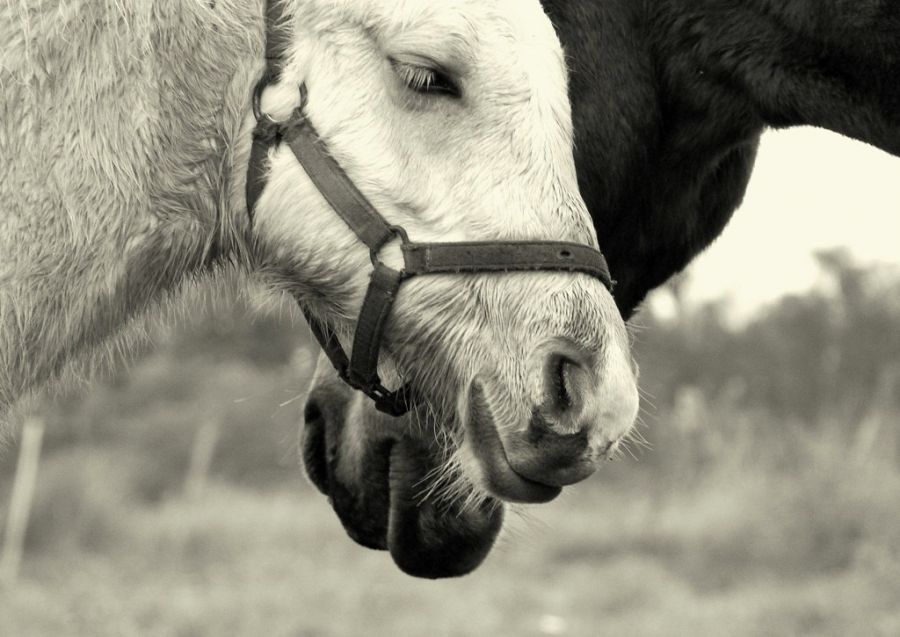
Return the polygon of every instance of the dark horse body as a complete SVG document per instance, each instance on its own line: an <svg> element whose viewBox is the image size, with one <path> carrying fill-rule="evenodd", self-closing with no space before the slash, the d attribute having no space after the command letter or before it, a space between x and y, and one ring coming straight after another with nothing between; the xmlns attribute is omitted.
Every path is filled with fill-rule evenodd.
<svg viewBox="0 0 900 637"><path fill-rule="evenodd" d="M630 317L648 292L678 272L719 235L742 200L749 181L761 133L767 128L809 125L830 129L900 156L900 3L886 0L542 0L568 53L579 181L617 285L615 299L623 316ZM351 535L365 545L383 548L390 480L372 477L401 470L388 463L391 431L415 431L409 426L395 427L366 403L350 411L357 397L327 374L317 379L308 401L304 447L307 470L332 503ZM489 549L498 525L485 523L476 512L467 515L440 514L431 502L416 502L423 520L402 567L422 576L456 575L477 565ZM366 481L351 482L341 479L341 465L365 466ZM350 458L341 442L349 435L366 437L367 445ZM440 460L425 457L419 470L423 475Z"/></svg>
<svg viewBox="0 0 900 637"><path fill-rule="evenodd" d="M648 292L682 269L722 231L743 198L751 174L761 133L768 127L814 125L869 143L895 155L900 154L900 4L887 0L840 1L836 0L586 0L578 2L543 0L569 56L571 93L576 131L576 157L581 187L618 286L615 297L622 313L628 318Z"/></svg>

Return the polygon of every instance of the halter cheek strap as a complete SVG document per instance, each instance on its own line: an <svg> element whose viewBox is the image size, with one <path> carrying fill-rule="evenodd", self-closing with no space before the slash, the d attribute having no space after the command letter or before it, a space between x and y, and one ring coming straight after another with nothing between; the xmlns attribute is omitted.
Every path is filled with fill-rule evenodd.
<svg viewBox="0 0 900 637"><path fill-rule="evenodd" d="M313 334L344 381L373 399L378 410L395 417L409 411L414 398L412 388L407 385L391 392L382 385L377 369L386 326L401 286L407 279L425 275L549 271L583 273L598 279L611 291L613 287L605 257L593 247L576 243L548 241L518 241L419 243L411 241L403 228L391 224L374 208L328 151L315 129L305 115L306 89L301 85L301 104L286 122L275 122L260 111L261 92L280 74L280 56L285 46L283 31L278 31L278 12L271 9L281 3L271 1L267 8L267 57L270 65L254 91L253 108L257 119L247 176L247 210L251 217L266 183L268 152L283 143L288 146L315 186L334 210L370 251L373 269L355 330L351 355L346 354L336 336L301 304ZM379 254L385 244L399 239L404 262L403 269L398 271L380 261Z"/></svg>

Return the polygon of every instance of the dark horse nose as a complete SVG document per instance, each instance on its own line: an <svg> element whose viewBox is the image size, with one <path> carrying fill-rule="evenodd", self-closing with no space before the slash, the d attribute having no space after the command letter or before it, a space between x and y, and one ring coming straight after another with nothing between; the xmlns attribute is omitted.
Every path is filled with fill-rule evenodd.
<svg viewBox="0 0 900 637"><path fill-rule="evenodd" d="M573 355L553 352L545 359L543 371L544 401L533 408L527 428L507 438L504 443L510 465L516 473L534 481L553 486L563 486L579 482L593 473L597 467L599 458L610 446L609 441L601 443L603 448L596 454L598 438L603 436L600 414L592 406L591 395L597 392L595 377L587 360Z"/></svg>

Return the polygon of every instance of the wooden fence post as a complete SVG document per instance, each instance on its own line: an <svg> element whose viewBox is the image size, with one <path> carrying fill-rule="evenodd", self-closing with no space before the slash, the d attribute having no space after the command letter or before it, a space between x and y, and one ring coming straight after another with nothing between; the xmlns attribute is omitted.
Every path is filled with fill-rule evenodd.
<svg viewBox="0 0 900 637"><path fill-rule="evenodd" d="M23 554L25 537L35 487L45 425L42 419L30 418L24 424L18 461L6 524L2 556L0 556L0 584L13 584L17 578Z"/></svg>
<svg viewBox="0 0 900 637"><path fill-rule="evenodd" d="M191 498L196 498L202 495L206 489L207 482L220 432L219 416L215 417L202 424L195 434L187 476L185 482L185 494Z"/></svg>

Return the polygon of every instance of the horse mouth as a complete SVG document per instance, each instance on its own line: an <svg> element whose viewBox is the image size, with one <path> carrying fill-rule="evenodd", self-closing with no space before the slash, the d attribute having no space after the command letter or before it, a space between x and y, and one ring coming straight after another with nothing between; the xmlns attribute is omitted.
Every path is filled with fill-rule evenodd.
<svg viewBox="0 0 900 637"><path fill-rule="evenodd" d="M470 389L465 429L470 453L474 456L480 469L485 488L492 495L505 501L515 503L546 503L557 497L561 492L561 487L541 483L525 477L516 472L510 464L482 384L476 380Z"/></svg>

